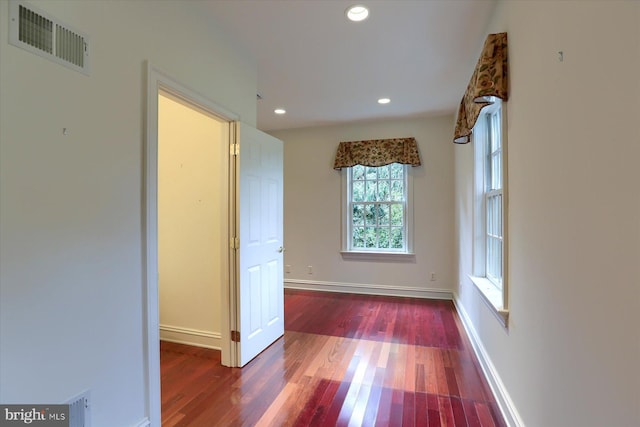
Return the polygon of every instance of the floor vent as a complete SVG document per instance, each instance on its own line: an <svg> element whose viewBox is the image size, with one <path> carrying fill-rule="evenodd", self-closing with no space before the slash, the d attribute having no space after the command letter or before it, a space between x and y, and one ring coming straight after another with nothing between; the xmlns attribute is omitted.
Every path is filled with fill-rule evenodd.
<svg viewBox="0 0 640 427"><path fill-rule="evenodd" d="M37 9L21 0L11 0L9 4L9 20L10 36L9 40L11 44L85 74L89 76L89 41L87 36L65 24L43 11Z"/></svg>
<svg viewBox="0 0 640 427"><path fill-rule="evenodd" d="M85 391L85 392L73 398L66 402L69 406L69 427L90 427L90 391Z"/></svg>

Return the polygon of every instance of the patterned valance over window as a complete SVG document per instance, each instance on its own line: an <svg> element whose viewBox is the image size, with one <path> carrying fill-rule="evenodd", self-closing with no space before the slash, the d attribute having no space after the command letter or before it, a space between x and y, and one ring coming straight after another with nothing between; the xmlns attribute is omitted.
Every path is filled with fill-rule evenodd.
<svg viewBox="0 0 640 427"><path fill-rule="evenodd" d="M482 108L493 103L490 98L495 97L508 101L508 62L507 33L489 34L485 42L483 50L459 107L455 129L454 138L454 143L468 143L474 126Z"/></svg>
<svg viewBox="0 0 640 427"><path fill-rule="evenodd" d="M358 141L340 142L336 155L334 165L334 169L339 169L359 165L376 167L396 163L406 164L418 167L421 163L417 145L415 138L409 138L385 139L378 140Z"/></svg>

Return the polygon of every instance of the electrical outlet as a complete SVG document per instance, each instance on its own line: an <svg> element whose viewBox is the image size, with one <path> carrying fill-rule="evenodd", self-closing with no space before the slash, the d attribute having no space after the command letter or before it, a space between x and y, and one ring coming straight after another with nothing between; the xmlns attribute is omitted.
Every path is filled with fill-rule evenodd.
<svg viewBox="0 0 640 427"><path fill-rule="evenodd" d="M436 274L435 272L431 272L430 275L430 280L432 281L436 281Z"/></svg>
<svg viewBox="0 0 640 427"><path fill-rule="evenodd" d="M307 268L308 270L308 274L311 275L313 274L313 266L309 265Z"/></svg>

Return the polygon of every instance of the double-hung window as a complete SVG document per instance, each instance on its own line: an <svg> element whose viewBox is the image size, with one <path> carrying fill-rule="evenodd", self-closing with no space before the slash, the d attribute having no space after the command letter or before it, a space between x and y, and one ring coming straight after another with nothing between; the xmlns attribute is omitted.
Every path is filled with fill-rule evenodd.
<svg viewBox="0 0 640 427"><path fill-rule="evenodd" d="M504 210L505 198L505 157L503 104L500 99L494 99L494 103L483 108L473 130L473 141L475 152L475 191L474 214L475 243L474 248L474 271L472 279L484 296L505 323L507 315L506 306L507 295L505 271L506 239L506 227Z"/></svg>
<svg viewBox="0 0 640 427"><path fill-rule="evenodd" d="M414 137L340 142L334 163L334 169L342 171L343 192L342 197L342 258L378 259L382 258L407 259L414 259L412 243L412 227L413 221L412 204L412 180L410 168L421 164L417 143Z"/></svg>
<svg viewBox="0 0 640 427"><path fill-rule="evenodd" d="M375 167L357 165L343 169L345 196L343 200L343 253L387 254L392 255L410 254L412 250L411 227L412 222L410 166L397 163Z"/></svg>
<svg viewBox="0 0 640 427"><path fill-rule="evenodd" d="M486 263L485 268L486 276L498 289L502 290L503 276L503 246L504 241L503 216L503 192L501 114L501 108L497 107L486 113L483 118L486 122L486 142L483 147L486 178L484 192L484 210L486 226L485 237Z"/></svg>

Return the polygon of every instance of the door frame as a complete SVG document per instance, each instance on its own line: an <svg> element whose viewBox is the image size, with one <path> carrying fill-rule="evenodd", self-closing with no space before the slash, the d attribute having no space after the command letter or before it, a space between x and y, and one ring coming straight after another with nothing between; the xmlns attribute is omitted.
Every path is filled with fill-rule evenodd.
<svg viewBox="0 0 640 427"><path fill-rule="evenodd" d="M143 307L144 323L143 327L146 368L145 373L147 415L151 426L161 426L159 307L158 274L158 107L158 96L160 92L165 92L197 108L205 111L229 123L231 145L235 140L235 127L233 123L239 121L240 117L176 80L147 61L146 66L146 112L144 156L142 183L142 217ZM236 312L235 287L235 258L229 245L229 280L227 285L222 284L221 307L221 342L222 364L233 367L236 359L236 350L231 341L230 331L235 327ZM235 188L235 160L229 155L229 229L235 231L236 223Z"/></svg>

